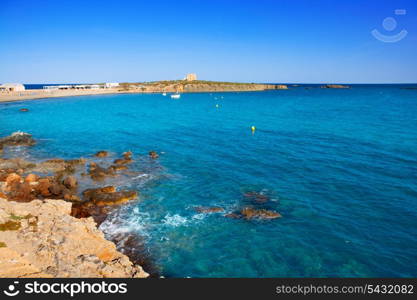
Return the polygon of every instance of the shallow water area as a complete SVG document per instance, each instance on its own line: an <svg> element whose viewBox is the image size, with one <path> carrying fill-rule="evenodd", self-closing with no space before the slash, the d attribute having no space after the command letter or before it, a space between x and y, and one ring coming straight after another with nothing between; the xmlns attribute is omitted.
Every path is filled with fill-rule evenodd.
<svg viewBox="0 0 417 300"><path fill-rule="evenodd" d="M105 95L62 98L0 104L0 134L5 136L19 130L33 134L38 144L29 148L21 147L5 150L4 156L38 161L53 157L68 159L83 157L91 159L98 150L109 150L110 157L102 159L102 164L109 164L127 150L133 151L135 160L129 168L131 172L102 183L140 191L140 199L114 211L100 227L109 238L120 233L136 234L143 242L142 254L151 256L161 274L167 277L382 277L417 277L416 257L417 249L417 92L394 86L355 86L350 89L329 89L294 87L287 90L239 93L185 93L177 100L158 94ZM283 217L269 220L228 218L224 215L248 206L280 212ZM195 207L222 207L225 212L201 213ZM147 157L151 149L161 154L155 161ZM81 188L86 188L94 184L86 179ZM24 106L29 112L19 112Z"/></svg>

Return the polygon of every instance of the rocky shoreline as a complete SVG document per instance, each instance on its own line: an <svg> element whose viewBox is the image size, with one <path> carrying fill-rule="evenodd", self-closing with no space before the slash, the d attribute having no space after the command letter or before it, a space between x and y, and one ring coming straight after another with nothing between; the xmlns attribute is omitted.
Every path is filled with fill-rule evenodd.
<svg viewBox="0 0 417 300"><path fill-rule="evenodd" d="M122 158L116 159L110 166L105 167L94 161L81 158L72 160L50 159L40 162L31 162L18 158L0 158L0 277L127 277L144 278L149 276L140 265L132 263L127 256L118 251L115 244L105 239L104 235L97 227L106 217L108 213L121 204L138 199L137 191L121 190L114 186L102 186L104 178L117 176L128 169L127 165L133 161L132 152L125 152ZM0 140L0 154L5 147L31 146L36 143L30 134L17 132ZM78 181L80 177L87 177L96 183L97 187L80 191ZM153 150L149 154L149 159L155 159L159 156ZM107 156L107 152L101 151L94 156L100 158Z"/></svg>
<svg viewBox="0 0 417 300"><path fill-rule="evenodd" d="M131 177L141 175L130 167L134 162L133 153L129 151L124 152L121 157L115 159L108 151L99 151L88 158L68 159L52 158L41 161L30 161L20 158L0 158L0 277L137 277L142 278L150 276L159 277L158 269L153 265L151 257L144 255L144 244L139 237L129 233L110 236L111 241L106 240L103 233L97 228L113 212L126 203L138 200L138 191L125 189L109 184L114 179L123 176ZM195 207L196 212L205 214L220 213L226 218L239 219L246 221L257 220L267 220L281 218L281 214L268 208L269 196L257 191L249 191L242 195L241 203L235 211L227 212L221 207ZM31 135L23 132L16 132L11 135L0 139L0 156L5 148L18 146L29 147L37 144ZM160 156L155 151L149 151L146 158L141 156L141 163L147 160L154 166Z"/></svg>

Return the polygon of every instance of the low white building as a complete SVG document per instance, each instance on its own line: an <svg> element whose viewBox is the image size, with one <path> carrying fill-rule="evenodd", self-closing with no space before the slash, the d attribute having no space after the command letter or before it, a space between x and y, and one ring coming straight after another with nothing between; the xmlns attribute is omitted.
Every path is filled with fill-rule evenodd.
<svg viewBox="0 0 417 300"><path fill-rule="evenodd" d="M118 83L113 83L115 82L111 83L105 83L105 88L110 88L119 87L120 84Z"/></svg>
<svg viewBox="0 0 417 300"><path fill-rule="evenodd" d="M7 83L0 85L0 91L6 91L10 92L11 91L24 91L25 89L24 85L19 83Z"/></svg>

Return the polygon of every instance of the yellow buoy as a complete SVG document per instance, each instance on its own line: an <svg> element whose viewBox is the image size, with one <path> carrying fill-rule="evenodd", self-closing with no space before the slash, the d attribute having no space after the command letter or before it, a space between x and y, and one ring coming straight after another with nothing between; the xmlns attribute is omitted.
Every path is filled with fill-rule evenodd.
<svg viewBox="0 0 417 300"><path fill-rule="evenodd" d="M257 127L253 126L251 128L252 132L255 132L256 128Z"/></svg>

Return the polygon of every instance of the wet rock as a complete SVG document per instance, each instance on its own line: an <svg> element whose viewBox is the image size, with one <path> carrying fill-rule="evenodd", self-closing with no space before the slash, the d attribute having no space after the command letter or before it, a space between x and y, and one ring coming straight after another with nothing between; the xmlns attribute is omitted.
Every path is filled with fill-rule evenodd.
<svg viewBox="0 0 417 300"><path fill-rule="evenodd" d="M263 194L264 193L257 192L251 191L253 192L248 192L244 193L244 197L249 199L250 200L255 203L262 204L260 203L265 203L269 201L269 197L268 196Z"/></svg>
<svg viewBox="0 0 417 300"><path fill-rule="evenodd" d="M27 112L30 110L26 108L22 108L18 110L21 112Z"/></svg>
<svg viewBox="0 0 417 300"><path fill-rule="evenodd" d="M100 151L95 154L96 157L100 157L101 158L106 157L108 156L108 152L106 151Z"/></svg>
<svg viewBox="0 0 417 300"><path fill-rule="evenodd" d="M196 207L195 210L199 213L217 213L222 212L225 210L221 207Z"/></svg>
<svg viewBox="0 0 417 300"><path fill-rule="evenodd" d="M115 187L111 186L106 187L93 189L87 189L82 193L85 204L89 206L94 205L98 206L117 205L127 202L134 199L138 196L136 191L126 190L116 191Z"/></svg>
<svg viewBox="0 0 417 300"><path fill-rule="evenodd" d="M0 139L0 148L2 148L5 146L31 146L35 144L36 143L35 141L30 134L18 131L11 134L10 136L6 137Z"/></svg>
<svg viewBox="0 0 417 300"><path fill-rule="evenodd" d="M9 193L8 194L8 199L13 201L20 202L29 202L33 200L35 198L32 192L32 188L30 184L26 182L20 183L22 182L14 182L8 189Z"/></svg>
<svg viewBox="0 0 417 300"><path fill-rule="evenodd" d="M132 159L128 159L122 158L120 159L113 160L115 161L113 163L117 165L121 165L128 164L134 161Z"/></svg>
<svg viewBox="0 0 417 300"><path fill-rule="evenodd" d="M103 180L105 177L110 176L115 176L116 174L115 170L112 168L111 167L107 168L102 167L99 165L93 162L91 164L90 162L88 173L93 180Z"/></svg>
<svg viewBox="0 0 417 300"><path fill-rule="evenodd" d="M281 216L279 213L271 210L261 209L257 209L250 207L244 207L240 212L241 215L246 219L253 219L257 218L262 219L269 219L280 218Z"/></svg>
<svg viewBox="0 0 417 300"><path fill-rule="evenodd" d="M64 200L71 202L79 202L81 201L80 197L74 194L70 193L66 193L65 195L64 193L64 197L63 195Z"/></svg>
<svg viewBox="0 0 417 300"><path fill-rule="evenodd" d="M49 189L52 185L51 181L47 178L41 178L43 179L39 179L38 184L35 188L37 194L41 195L43 197L47 197L51 196L51 193Z"/></svg>
<svg viewBox="0 0 417 300"><path fill-rule="evenodd" d="M69 189L76 189L78 185L77 179L73 176L69 176L67 177L63 180L63 184Z"/></svg>
<svg viewBox="0 0 417 300"><path fill-rule="evenodd" d="M243 216L237 213L228 213L230 214L226 214L225 217L235 219L243 218L241 217Z"/></svg>
<svg viewBox="0 0 417 300"><path fill-rule="evenodd" d="M25 160L20 158L11 158L9 159L0 159L0 168L1 172L11 173L12 172L20 173L32 171L35 166L36 168L36 164Z"/></svg>
<svg viewBox="0 0 417 300"><path fill-rule="evenodd" d="M130 151L126 151L128 152L124 152L122 155L124 159L128 160L132 160L132 155L134 154Z"/></svg>
<svg viewBox="0 0 417 300"><path fill-rule="evenodd" d="M156 153L158 152L152 151L150 151L149 154L150 158L155 159L156 159L160 156Z"/></svg>
<svg viewBox="0 0 417 300"><path fill-rule="evenodd" d="M32 170L34 171L42 173L61 173L70 174L74 173L77 169L78 168L84 166L86 162L86 160L81 158L79 159L67 160L56 158L54 159L50 159L40 163L36 165L36 167Z"/></svg>
<svg viewBox="0 0 417 300"><path fill-rule="evenodd" d="M107 216L110 212L112 209L112 207L106 206L90 206L86 205L81 202L77 202L79 203L75 203L72 205L71 216L72 216L76 218L85 218L92 217L98 226L103 222L106 220Z"/></svg>
<svg viewBox="0 0 417 300"><path fill-rule="evenodd" d="M258 219L273 219L283 217L277 212L272 210L262 209L258 209L251 207L248 206L243 208L239 211L238 211L224 215L226 216L224 217L238 219L242 218L247 220Z"/></svg>
<svg viewBox="0 0 417 300"><path fill-rule="evenodd" d="M123 164L118 164L120 165L113 165L108 168L112 169L114 171L118 171L127 170L128 168L127 166Z"/></svg>
<svg viewBox="0 0 417 300"><path fill-rule="evenodd" d="M90 189L86 189L82 194L85 201L92 201L95 195L99 194L112 193L116 192L116 188L113 186L105 186L105 187Z"/></svg>
<svg viewBox="0 0 417 300"><path fill-rule="evenodd" d="M63 195L64 194L69 193L69 190L62 184L58 182L52 182L51 187L50 185L49 190L54 197L57 198Z"/></svg>

